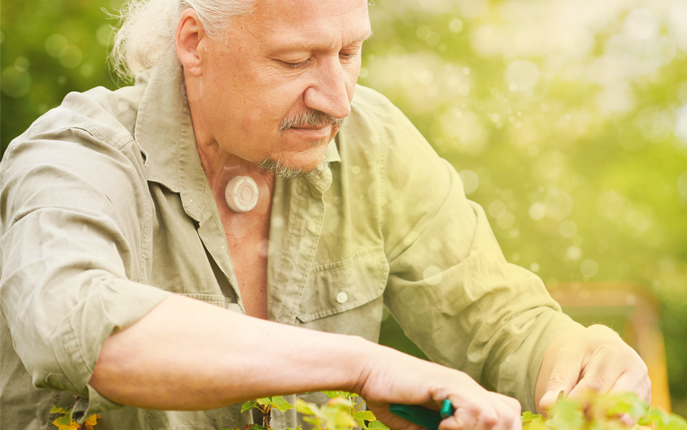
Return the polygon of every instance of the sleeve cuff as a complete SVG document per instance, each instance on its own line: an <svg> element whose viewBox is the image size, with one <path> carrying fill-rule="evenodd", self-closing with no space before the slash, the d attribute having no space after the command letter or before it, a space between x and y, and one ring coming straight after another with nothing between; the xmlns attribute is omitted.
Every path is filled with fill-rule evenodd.
<svg viewBox="0 0 687 430"><path fill-rule="evenodd" d="M538 315L534 332L530 333L513 353L502 363L500 371L501 375L498 389L500 393L514 397L521 402L522 410L536 411L535 388L540 368L545 354L552 341L561 334L567 331L585 329L582 325L574 321L567 315L554 310Z"/></svg>
<svg viewBox="0 0 687 430"><path fill-rule="evenodd" d="M78 404L80 413L90 415L119 407L98 394L88 383L92 375L102 345L111 334L129 327L142 318L163 300L173 294L158 288L120 279L101 280L100 285L91 285L89 293L69 313L52 336L50 342L56 358L64 378L60 378L64 386L54 388L72 391L83 397L72 410L76 413Z"/></svg>

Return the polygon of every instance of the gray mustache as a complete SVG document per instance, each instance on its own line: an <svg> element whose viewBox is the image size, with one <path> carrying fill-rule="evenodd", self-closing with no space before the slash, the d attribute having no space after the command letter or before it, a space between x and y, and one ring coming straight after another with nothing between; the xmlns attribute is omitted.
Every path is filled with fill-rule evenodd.
<svg viewBox="0 0 687 430"><path fill-rule="evenodd" d="M340 127L345 118L336 118L328 114L315 110L309 110L296 116L284 119L280 124L278 134L280 135L289 128L306 126L323 127L330 125L336 127Z"/></svg>

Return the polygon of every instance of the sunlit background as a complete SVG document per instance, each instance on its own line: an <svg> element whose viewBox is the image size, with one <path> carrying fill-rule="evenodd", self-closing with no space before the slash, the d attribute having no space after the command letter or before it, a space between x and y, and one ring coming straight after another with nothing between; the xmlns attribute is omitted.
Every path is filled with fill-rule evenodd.
<svg viewBox="0 0 687 430"><path fill-rule="evenodd" d="M661 304L660 326L663 330L673 410L687 414L687 0L378 0L370 10L375 35L366 43L360 82L385 94L409 116L441 156L450 160L462 176L469 197L484 206L507 259L538 273L553 291L562 283L585 282L571 287L583 300L606 282L630 282ZM1 56L2 66L2 150L37 117L58 104L68 91L83 91L98 85L117 88L105 59L115 20L108 20L101 7L114 12L121 4L121 0L32 0L2 2ZM627 304L634 305L634 296L628 295Z"/></svg>

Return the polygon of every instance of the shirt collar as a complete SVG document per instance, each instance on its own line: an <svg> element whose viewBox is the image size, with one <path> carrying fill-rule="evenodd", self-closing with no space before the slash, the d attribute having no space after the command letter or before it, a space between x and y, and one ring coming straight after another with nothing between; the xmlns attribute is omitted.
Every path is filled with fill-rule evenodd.
<svg viewBox="0 0 687 430"><path fill-rule="evenodd" d="M172 50L154 68L137 76L137 85L148 85L140 102L135 131L135 138L145 155L145 170L148 180L160 183L173 192L180 193L185 211L198 222L203 218L204 206L214 201L198 155L191 117L183 77L183 68ZM323 170L308 172L303 176L318 194L324 194L331 184L332 178L330 167L326 166ZM338 136L328 144L326 155L329 163L342 161L337 147Z"/></svg>

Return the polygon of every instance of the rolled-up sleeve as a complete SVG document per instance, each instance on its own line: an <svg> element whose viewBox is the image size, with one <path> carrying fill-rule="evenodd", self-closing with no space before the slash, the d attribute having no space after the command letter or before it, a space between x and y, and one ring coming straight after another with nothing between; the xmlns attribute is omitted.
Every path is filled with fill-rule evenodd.
<svg viewBox="0 0 687 430"><path fill-rule="evenodd" d="M488 388L517 398L526 410L534 410L534 388L544 354L553 338L565 331L582 328L561 312L560 307L549 295L539 277L523 268L508 263L502 253L482 208L466 198L460 176L450 164L438 156L421 135L403 115L398 111L382 121L387 130L386 192L384 229L386 252L390 262L390 273L384 303L407 334L432 360L464 371Z"/></svg>
<svg viewBox="0 0 687 430"><path fill-rule="evenodd" d="M146 183L132 147L135 143L130 139L119 144L104 143L98 133L76 127L44 132L34 127L10 147L3 159L0 198L2 236L1 241L0 313L11 334L13 348L30 375L35 387L70 391L83 397L75 407L75 413L98 413L118 406L103 398L88 384L103 343L113 333L132 325L171 293L135 281L145 278L145 244L153 209L146 201Z"/></svg>

